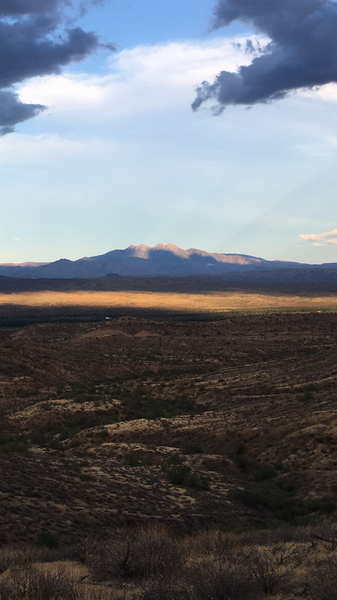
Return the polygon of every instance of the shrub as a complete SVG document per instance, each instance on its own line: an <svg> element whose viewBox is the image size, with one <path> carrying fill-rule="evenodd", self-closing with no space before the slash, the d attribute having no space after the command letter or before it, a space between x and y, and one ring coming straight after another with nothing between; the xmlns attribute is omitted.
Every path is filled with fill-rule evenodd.
<svg viewBox="0 0 337 600"><path fill-rule="evenodd" d="M17 567L23 568L30 564L38 561L42 562L44 555L43 550L32 546L8 545L0 548L0 574L10 568Z"/></svg>
<svg viewBox="0 0 337 600"><path fill-rule="evenodd" d="M46 447L54 450L63 451L65 450L65 448L62 442L58 439L51 439L46 443Z"/></svg>
<svg viewBox="0 0 337 600"><path fill-rule="evenodd" d="M302 395L300 397L300 401L305 402L310 401L314 396L313 392L307 389L306 389Z"/></svg>
<svg viewBox="0 0 337 600"><path fill-rule="evenodd" d="M290 573L288 569L282 566L284 552L281 557L278 552L274 552L272 548L268 548L266 549L253 549L247 556L248 565L253 579L258 587L265 595L269 596L277 593L284 589L289 580Z"/></svg>
<svg viewBox="0 0 337 600"><path fill-rule="evenodd" d="M170 482L175 485L181 485L193 488L199 490L208 490L210 486L207 478L192 471L192 468L183 462L183 458L178 453L170 456L168 460L162 465L162 468L166 474L167 477Z"/></svg>
<svg viewBox="0 0 337 600"><path fill-rule="evenodd" d="M109 437L109 432L108 430L103 428L104 429L100 429L97 433L97 434L100 438L105 439Z"/></svg>
<svg viewBox="0 0 337 600"><path fill-rule="evenodd" d="M337 588L336 584L337 578L337 561L336 557L332 557L320 563L315 569L313 569L310 573L307 586L310 597L314 600L337 600Z"/></svg>
<svg viewBox="0 0 337 600"><path fill-rule="evenodd" d="M96 546L89 553L87 563L94 579L102 580L118 576L129 578L169 577L179 565L181 556L181 550L178 542L170 537L164 528L155 527L153 528L142 528L133 532L119 531L115 536L104 543Z"/></svg>
<svg viewBox="0 0 337 600"><path fill-rule="evenodd" d="M37 535L36 540L37 545L42 546L44 546L50 549L54 549L58 548L59 544L59 540L57 536L54 534L48 531L42 531Z"/></svg>
<svg viewBox="0 0 337 600"><path fill-rule="evenodd" d="M187 573L187 577L193 590L193 597L197 600L245 600L252 599L257 597L257 588L246 565L239 561L234 565L227 561L224 561L219 568L217 564L202 563L192 567Z"/></svg>
<svg viewBox="0 0 337 600"><path fill-rule="evenodd" d="M275 469L277 471L285 471L285 468L282 462L280 461L273 463L274 470Z"/></svg>
<svg viewBox="0 0 337 600"><path fill-rule="evenodd" d="M257 471L255 477L256 481L264 481L274 478L278 475L273 467L269 465L267 465L260 467Z"/></svg>
<svg viewBox="0 0 337 600"><path fill-rule="evenodd" d="M96 479L94 475L90 473L80 473L79 475L79 479L82 481L87 482L91 481L95 481L95 479ZM88 495L87 497L87 502L88 500Z"/></svg>
<svg viewBox="0 0 337 600"><path fill-rule="evenodd" d="M336 524L326 520L317 527L311 532L312 538L316 539L321 541L328 550L335 551L337 547L337 529Z"/></svg>
<svg viewBox="0 0 337 600"><path fill-rule="evenodd" d="M184 451L185 454L194 454L203 453L203 449L201 444L199 441L195 440L185 446Z"/></svg>
<svg viewBox="0 0 337 600"><path fill-rule="evenodd" d="M206 410L206 406L201 404L196 403L193 399L183 395L172 399L156 397L148 394L144 388L139 388L133 392L126 392L125 397L122 401L123 412L126 418L131 420L143 418L148 419L164 418L172 417L183 414L194 415L202 413Z"/></svg>
<svg viewBox="0 0 337 600"><path fill-rule="evenodd" d="M246 484L242 487L230 490L230 497L250 508L268 511L273 518L281 519L287 521L293 521L300 517L308 513L305 504L294 498L293 494L296 488L296 484L290 480L274 481L267 480L263 482L261 486L258 487L251 484Z"/></svg>
<svg viewBox="0 0 337 600"><path fill-rule="evenodd" d="M184 485L193 489L206 491L210 489L210 486L209 481L205 476L201 476L196 473L192 471L187 475L183 483Z"/></svg>
<svg viewBox="0 0 337 600"><path fill-rule="evenodd" d="M9 453L20 452L25 452L28 450L28 446L25 437L19 435L17 436L14 435L10 436L0 436L0 452Z"/></svg>
<svg viewBox="0 0 337 600"><path fill-rule="evenodd" d="M9 577L4 580L0 581L0 600L80 600L84 597L81 592L75 585L73 578L62 568L52 572L39 570L36 568L32 567L28 570L15 570Z"/></svg>
<svg viewBox="0 0 337 600"><path fill-rule="evenodd" d="M237 552L241 544L241 539L236 533L221 531L216 529L214 530L202 531L193 536L190 536L184 540L184 547L188 555L193 558L208 557L219 566L225 561L232 560L236 561Z"/></svg>
<svg viewBox="0 0 337 600"><path fill-rule="evenodd" d="M38 395L41 393L37 390L33 390L19 389L17 392L18 397L23 398L27 398Z"/></svg>
<svg viewBox="0 0 337 600"><path fill-rule="evenodd" d="M124 456L124 463L132 467L137 467L138 465L139 467L140 461L136 454L134 453L126 453Z"/></svg>
<svg viewBox="0 0 337 600"><path fill-rule="evenodd" d="M249 486L246 486L242 488L236 488L230 491L229 496L233 499L241 503L250 508L254 509L258 508L259 505L263 504L263 498L262 494L258 491Z"/></svg>
<svg viewBox="0 0 337 600"><path fill-rule="evenodd" d="M255 468L259 466L257 462L253 459L245 454L244 455L243 449L243 445L242 447L240 446L237 450L236 454L232 457L234 461L241 470L245 471L250 468Z"/></svg>
<svg viewBox="0 0 337 600"><path fill-rule="evenodd" d="M312 499L307 502L307 507L310 512L319 512L326 515L330 514L335 511L337 507L336 502L333 498L325 497L322 498L316 498Z"/></svg>
<svg viewBox="0 0 337 600"><path fill-rule="evenodd" d="M166 469L166 475L170 482L175 485L181 485L185 484L187 480L190 476L192 471L191 467L185 464L180 464L178 465L174 465Z"/></svg>
<svg viewBox="0 0 337 600"><path fill-rule="evenodd" d="M289 493L290 494L296 492L297 488L297 484L294 480L287 478L283 479L279 479L276 483L277 487L278 487L282 490Z"/></svg>
<svg viewBox="0 0 337 600"><path fill-rule="evenodd" d="M169 586L166 582L160 581L150 581L145 587L142 591L139 597L139 600L194 600L195 598L193 591L194 590L188 589L185 582L179 582L172 585L170 582Z"/></svg>

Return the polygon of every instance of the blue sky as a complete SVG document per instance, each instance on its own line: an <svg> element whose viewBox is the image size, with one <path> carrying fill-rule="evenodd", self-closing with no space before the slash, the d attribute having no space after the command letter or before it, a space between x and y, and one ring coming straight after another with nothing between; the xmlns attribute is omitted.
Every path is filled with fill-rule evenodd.
<svg viewBox="0 0 337 600"><path fill-rule="evenodd" d="M89 10L81 22L86 29L93 29L99 31L104 38L117 44L118 50L133 47L137 45L163 43L179 39L211 39L214 34L210 32L210 23L214 4L214 0L186 0L182 1L174 0L167 2L156 2L152 0L111 0L105 4ZM235 23L223 31L222 35L229 36L243 30L241 26Z"/></svg>
<svg viewBox="0 0 337 600"><path fill-rule="evenodd" d="M204 80L211 81L223 69L233 72L253 59L242 50L246 37L266 43L262 35L237 24L209 34L209 23L214 2L207 0L162 3L151 0L107 0L101 8L91 7L79 24L86 30L95 30L104 41L115 42L118 48L115 54L102 49L83 62L66 66L61 74L27 79L15 87L22 101L47 105L48 109L36 117L17 126L15 132L0 139L0 192L2 200L2 216L0 230L0 262L49 261L64 257L74 259L136 244L172 243L183 248L195 247L209 251L245 253L270 259L294 260L317 263L337 261L336 249L337 205L335 196L337 187L336 159L337 151L337 87L333 83L313 91L300 91L281 101L255 105L250 111L244 106L230 106L219 116L213 116L209 105L194 113L191 109L196 87ZM242 48L234 47L233 43L242 42Z"/></svg>

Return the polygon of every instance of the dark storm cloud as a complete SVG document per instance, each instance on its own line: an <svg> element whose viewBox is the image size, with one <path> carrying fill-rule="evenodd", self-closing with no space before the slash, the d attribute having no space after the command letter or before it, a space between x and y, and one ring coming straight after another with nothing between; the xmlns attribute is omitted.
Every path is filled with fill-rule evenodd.
<svg viewBox="0 0 337 600"><path fill-rule="evenodd" d="M9 89L13 85L35 76L58 74L63 66L73 62L81 61L94 51L101 45L96 34L92 32L85 32L81 28L68 25L75 19L68 10L83 10L83 2L79 7L73 4L68 0L0 0L0 136L12 131L15 125L33 117L46 108L39 104L25 104L20 102L18 95ZM114 46L106 43L105 47L113 50Z"/></svg>
<svg viewBox="0 0 337 600"><path fill-rule="evenodd" d="M45 13L49 11L53 11L57 8L58 0L0 0L0 16L11 16L31 14L38 14Z"/></svg>
<svg viewBox="0 0 337 600"><path fill-rule="evenodd" d="M13 132L16 124L22 122L35 116L45 108L41 105L27 104L22 103L14 92L10 91L0 91L0 119L1 127L0 134L2 135Z"/></svg>
<svg viewBox="0 0 337 600"><path fill-rule="evenodd" d="M215 100L217 104L214 108L214 113L220 113L228 105L252 105L258 103L264 103L285 98L290 92L300 89L309 89L329 83L337 81L337 4L331 0L219 0L214 10L213 30L226 26L237 20L254 27L258 33L268 36L270 43L263 49L256 49L258 54L249 66L241 66L236 73L221 71L212 83L204 81L197 90L197 96L191 107L196 111L206 100ZM254 49L248 44L246 52Z"/></svg>

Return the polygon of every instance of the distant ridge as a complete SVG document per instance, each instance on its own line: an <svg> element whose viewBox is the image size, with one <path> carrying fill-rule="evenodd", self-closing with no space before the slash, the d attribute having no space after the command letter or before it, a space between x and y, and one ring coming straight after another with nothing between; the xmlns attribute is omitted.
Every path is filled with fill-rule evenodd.
<svg viewBox="0 0 337 600"><path fill-rule="evenodd" d="M161 244L151 247L142 244L137 246L132 245L123 250L114 250L98 256L86 257L73 261L65 259L61 259L51 263L24 263L20 265L0 265L0 275L11 277L35 279L44 278L70 279L83 278L99 278L110 274L122 276L141 277L150 277L167 276L171 277L198 276L220 276L228 274L267 271L280 271L286 269L319 269L323 268L336 269L337 263L331 263L324 265L314 265L285 261L270 261L262 258L241 254L209 253L205 251L193 248L184 250L172 244L165 245Z"/></svg>

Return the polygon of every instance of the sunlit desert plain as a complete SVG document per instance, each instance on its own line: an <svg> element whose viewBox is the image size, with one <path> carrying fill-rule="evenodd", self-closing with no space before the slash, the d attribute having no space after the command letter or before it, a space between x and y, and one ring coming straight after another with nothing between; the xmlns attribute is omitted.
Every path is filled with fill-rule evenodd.
<svg viewBox="0 0 337 600"><path fill-rule="evenodd" d="M10 307L45 308L58 308L62 307L75 308L96 308L112 309L116 308L156 310L199 313L220 313L235 310L302 308L310 309L314 308L335 309L337 305L337 294L318 295L314 294L298 295L243 292L212 292L200 294L183 293L126 291L110 292L83 291L69 292L41 291L6 294L0 294L0 306L3 311Z"/></svg>

